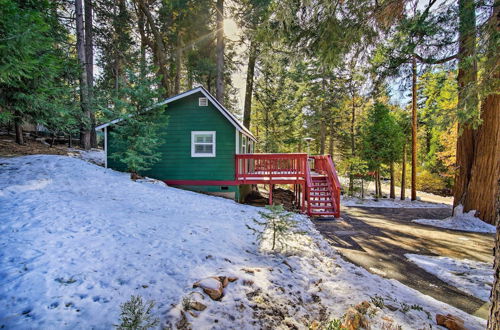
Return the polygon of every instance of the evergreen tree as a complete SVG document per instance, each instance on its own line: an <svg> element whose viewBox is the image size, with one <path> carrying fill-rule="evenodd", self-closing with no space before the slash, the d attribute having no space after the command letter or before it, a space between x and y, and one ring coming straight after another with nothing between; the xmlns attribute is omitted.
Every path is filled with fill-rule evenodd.
<svg viewBox="0 0 500 330"><path fill-rule="evenodd" d="M111 130L113 150L118 150L109 157L124 164L131 175L132 179L136 179L140 173L151 168L151 166L160 160L161 153L158 149L161 145L165 143L162 132L167 121L164 111L166 107L165 105L156 105L159 99L162 94L162 90L154 87L159 83L154 79L141 77L141 75L128 70L127 75L127 85L124 85L118 92L117 97L113 100L114 106L112 110L112 114L119 114L123 120Z"/></svg>

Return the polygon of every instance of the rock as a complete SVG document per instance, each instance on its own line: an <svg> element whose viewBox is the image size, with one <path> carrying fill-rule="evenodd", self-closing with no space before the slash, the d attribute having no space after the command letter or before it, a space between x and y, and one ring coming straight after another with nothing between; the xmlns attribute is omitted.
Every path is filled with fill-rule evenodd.
<svg viewBox="0 0 500 330"><path fill-rule="evenodd" d="M219 277L209 277L196 282L193 284L193 288L200 287L211 299L215 300L219 300L223 295L223 289L224 287L222 282L221 282Z"/></svg>
<svg viewBox="0 0 500 330"><path fill-rule="evenodd" d="M342 327L348 330L357 330L363 328L368 328L368 321L364 315L359 312L359 311L352 307L347 310L347 311L344 316L344 321L342 325Z"/></svg>
<svg viewBox="0 0 500 330"><path fill-rule="evenodd" d="M238 280L238 278L233 276L230 276L228 277L227 278L229 282L234 282Z"/></svg>
<svg viewBox="0 0 500 330"><path fill-rule="evenodd" d="M446 315L436 314L436 320L437 324L451 330L465 330L464 324L464 320L458 317L448 314Z"/></svg>
<svg viewBox="0 0 500 330"><path fill-rule="evenodd" d="M207 307L207 306L199 302L195 301L191 302L190 301L189 308L198 311L204 311Z"/></svg>

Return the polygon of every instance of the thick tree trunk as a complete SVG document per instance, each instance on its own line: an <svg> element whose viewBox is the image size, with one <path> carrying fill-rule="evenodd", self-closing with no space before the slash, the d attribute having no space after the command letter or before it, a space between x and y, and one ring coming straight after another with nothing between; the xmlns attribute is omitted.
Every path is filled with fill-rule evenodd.
<svg viewBox="0 0 500 330"><path fill-rule="evenodd" d="M224 102L224 32L223 28L224 12L224 0L217 0L216 9L216 27L217 31L216 36L217 36L216 51L216 98L222 105Z"/></svg>
<svg viewBox="0 0 500 330"><path fill-rule="evenodd" d="M22 127L22 119L18 117L17 116L14 120L15 132L15 140L17 144L24 145L24 139Z"/></svg>
<svg viewBox="0 0 500 330"><path fill-rule="evenodd" d="M476 89L477 81L477 66L475 56L475 49L476 29L475 0L459 0L459 60L457 80L458 84L458 106L461 111L466 114L477 111L478 102ZM464 204L471 175L475 152L475 132L469 123L461 123L458 128L459 134L457 141L456 161L458 170L455 178L454 193L454 206Z"/></svg>
<svg viewBox="0 0 500 330"><path fill-rule="evenodd" d="M87 76L87 81L89 109L90 113L91 129L90 133L91 145L92 149L97 147L97 137L95 129L96 123L95 115L94 110L94 101L93 87L94 83L93 74L94 57L93 50L93 15L92 0L85 0L84 3L85 29L85 52L86 62L85 64Z"/></svg>
<svg viewBox="0 0 500 330"><path fill-rule="evenodd" d="M392 161L390 164L390 197L391 199L395 199L395 190L394 173L394 164Z"/></svg>
<svg viewBox="0 0 500 330"><path fill-rule="evenodd" d="M495 246L493 251L494 257L494 263L493 267L494 271L494 280L490 297L491 306L490 311L487 328L489 330L500 330L500 193L497 193L496 200L496 233ZM497 187L497 192L500 191L500 180L498 180Z"/></svg>
<svg viewBox="0 0 500 330"><path fill-rule="evenodd" d="M244 126L250 129L251 121L251 109L253 93L254 74L256 61L257 57L257 52L255 42L251 40L249 50L249 58L247 68L246 84L244 106L244 111L243 122Z"/></svg>
<svg viewBox="0 0 500 330"><path fill-rule="evenodd" d="M460 159L464 161L465 169L465 178L460 178L459 184L466 184L465 189L461 196L455 195L457 204L462 203L465 211L476 210L478 215L483 221L494 224L496 219L495 206L495 200L498 193L497 182L500 176L500 95L492 92L482 103L481 119L482 123L476 131L468 128L463 137L459 139L461 155ZM485 64L491 71L491 82L500 79L500 62L497 56L490 54L489 61ZM492 39L494 33L499 33L498 21L499 9L497 6L489 24ZM476 79L476 68L472 65L473 72L468 77L469 71L463 73L464 83L469 83L467 79L471 79L474 86ZM464 104L466 110L468 105L473 112L475 103L475 92L470 105ZM464 153L473 151L472 157ZM495 46L493 39L491 44ZM464 99L464 103L469 101ZM471 95L463 95L466 97Z"/></svg>
<svg viewBox="0 0 500 330"><path fill-rule="evenodd" d="M90 117L90 113L88 95L88 79L86 67L85 42L82 0L75 0L76 29L77 45L77 53L80 66L80 103L83 115L80 131L80 145L83 149L88 150L91 148Z"/></svg>
<svg viewBox="0 0 500 330"><path fill-rule="evenodd" d="M402 168L401 183L401 187L400 196L401 200L405 200L406 198L406 164L407 160L406 149L406 141L403 145L403 149L402 154L403 152L402 159Z"/></svg>
<svg viewBox="0 0 500 330"><path fill-rule="evenodd" d="M411 200L413 201L417 199L416 189L417 169L417 66L415 56L412 59L412 132L412 146L411 169Z"/></svg>

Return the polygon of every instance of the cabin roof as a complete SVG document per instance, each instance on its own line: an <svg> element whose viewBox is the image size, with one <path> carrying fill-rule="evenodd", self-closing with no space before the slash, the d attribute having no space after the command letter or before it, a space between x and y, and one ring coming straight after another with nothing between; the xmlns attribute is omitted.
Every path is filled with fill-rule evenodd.
<svg viewBox="0 0 500 330"><path fill-rule="evenodd" d="M253 140L256 141L256 139L250 131L231 113L220 103L203 87L199 86L188 91L184 92L172 97L166 99L160 102L145 109L146 112L160 106L164 105L183 98L196 93L201 92L224 117L239 131ZM124 118L118 118L108 122L95 127L95 130L100 130L104 128L122 121Z"/></svg>

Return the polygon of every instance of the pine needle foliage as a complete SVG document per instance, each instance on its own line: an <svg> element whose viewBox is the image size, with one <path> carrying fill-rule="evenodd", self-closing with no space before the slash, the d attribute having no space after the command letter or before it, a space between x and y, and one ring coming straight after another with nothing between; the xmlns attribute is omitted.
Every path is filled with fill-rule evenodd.
<svg viewBox="0 0 500 330"><path fill-rule="evenodd" d="M156 81L148 77L142 77L135 72L129 71L127 85L120 89L118 95L114 100L114 113L118 113L123 120L117 125L113 129L110 134L112 138L111 142L113 150L117 150L109 157L124 164L129 172L133 174L137 174L143 171L149 170L154 164L160 160L161 154L158 148L165 143L163 129L167 124L167 118L164 112L166 106L158 106L154 105L158 100L162 92L160 89L155 89Z"/></svg>
<svg viewBox="0 0 500 330"><path fill-rule="evenodd" d="M292 218L293 213L285 211L282 205L266 205L267 212L258 212L262 219L258 220L253 218L253 222L260 228L255 228L247 225L247 228L253 231L259 242L261 241L270 233L272 241L272 250L274 251L278 245L283 249L286 245L287 240L292 234L300 233L295 230L297 227L297 221Z"/></svg>
<svg viewBox="0 0 500 330"><path fill-rule="evenodd" d="M151 312L155 305L154 301L150 301L144 302L141 296L136 296L132 295L130 300L121 305L121 317L120 319L121 323L117 325L117 329L122 330L144 330L152 328L157 326L159 322L159 319L152 316Z"/></svg>

